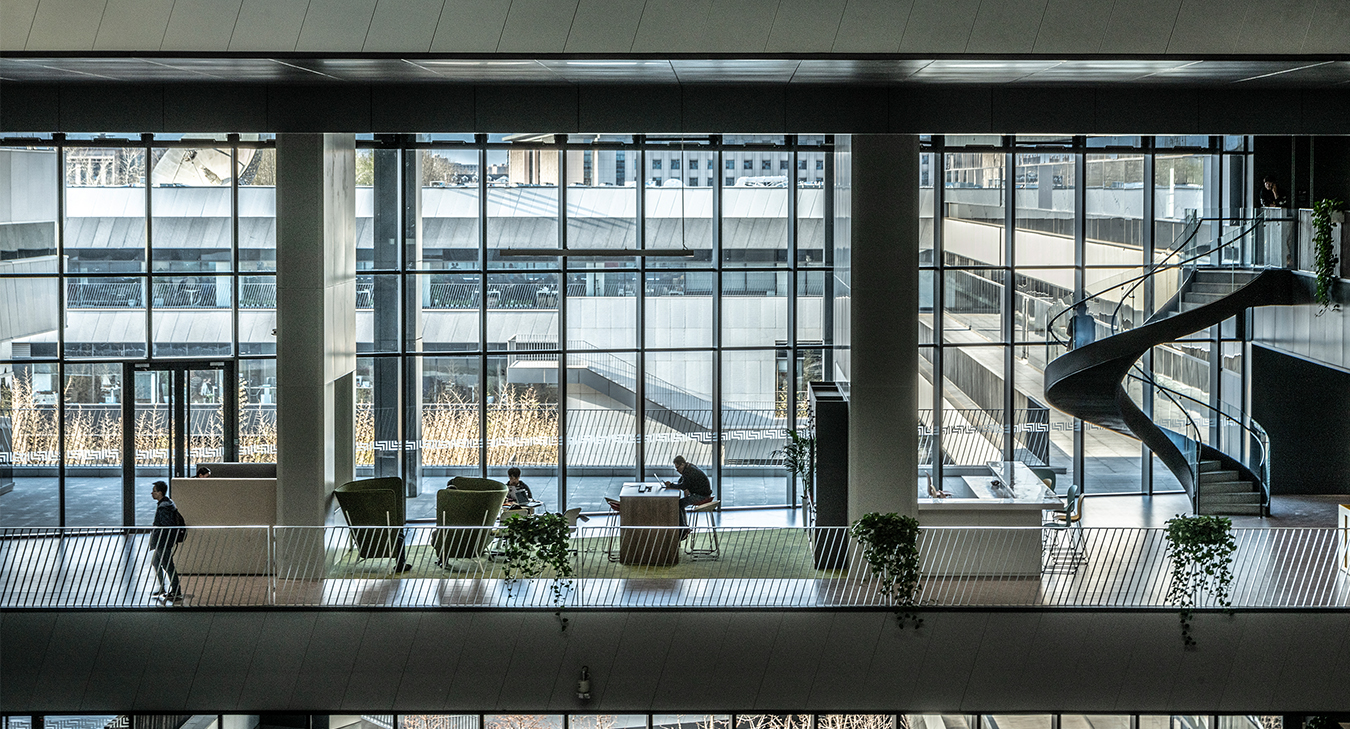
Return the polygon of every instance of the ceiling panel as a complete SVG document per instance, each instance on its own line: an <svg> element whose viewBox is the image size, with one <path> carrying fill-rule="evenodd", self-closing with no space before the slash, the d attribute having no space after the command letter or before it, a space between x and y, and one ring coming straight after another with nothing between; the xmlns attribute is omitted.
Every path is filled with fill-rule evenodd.
<svg viewBox="0 0 1350 729"><path fill-rule="evenodd" d="M903 61L871 60L802 60L791 80L795 83L888 83L909 80L915 73L931 63L927 60Z"/></svg>
<svg viewBox="0 0 1350 729"><path fill-rule="evenodd" d="M791 81L800 63L796 60L760 59L752 60L680 60L670 61L680 83L786 83Z"/></svg>
<svg viewBox="0 0 1350 729"><path fill-rule="evenodd" d="M164 51L209 51L227 49L242 5L242 0L175 0L161 47Z"/></svg>
<svg viewBox="0 0 1350 729"><path fill-rule="evenodd" d="M1260 61L1196 61L1183 64L1151 74L1143 79L1153 83L1229 83L1307 66L1308 62Z"/></svg>
<svg viewBox="0 0 1350 729"><path fill-rule="evenodd" d="M287 57L281 58L249 58L101 57L0 59L3 79L28 82L114 81L165 82L213 81L263 83L354 83L451 81L465 83L673 84L915 84L1048 85L1083 84L1221 86L1235 84L1295 88L1335 86L1350 82L1350 61L1319 61L1041 60L941 60L735 59L672 60L621 58L566 59L378 58Z"/></svg>
<svg viewBox="0 0 1350 729"><path fill-rule="evenodd" d="M1074 82L1105 83L1133 82L1153 74L1165 72L1188 64L1184 61L1148 60L1140 61L1091 61L1073 60L1063 62L1023 77L1020 81L1027 83L1070 83Z"/></svg>
<svg viewBox="0 0 1350 729"><path fill-rule="evenodd" d="M25 48L37 9L38 0L5 0L0 6L0 51L21 50Z"/></svg>
<svg viewBox="0 0 1350 729"><path fill-rule="evenodd" d="M1044 71L1058 65L1061 61L994 61L972 60L936 60L914 73L913 80L921 82L962 83L1005 83L1017 81L1036 73Z"/></svg>
<svg viewBox="0 0 1350 729"><path fill-rule="evenodd" d="M677 83L679 80L669 61L660 60L638 61L542 60L540 64L568 82L583 83Z"/></svg>
<svg viewBox="0 0 1350 729"><path fill-rule="evenodd" d="M102 17L94 46L95 50L155 51L161 48L173 5L173 0L109 0L103 10Z"/></svg>
<svg viewBox="0 0 1350 729"><path fill-rule="evenodd" d="M528 83L537 82L557 82L561 80L555 73L534 60L416 60L411 62L430 71L445 79L466 82Z"/></svg>

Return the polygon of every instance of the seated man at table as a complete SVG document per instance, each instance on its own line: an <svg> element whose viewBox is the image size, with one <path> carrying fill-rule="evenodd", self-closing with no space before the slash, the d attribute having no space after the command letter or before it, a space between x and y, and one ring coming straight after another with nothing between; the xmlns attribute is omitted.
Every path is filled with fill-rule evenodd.
<svg viewBox="0 0 1350 729"><path fill-rule="evenodd" d="M507 495L505 503L507 509L516 508L533 500L532 492L526 483L520 480L521 470L517 467L512 467L508 469Z"/></svg>
<svg viewBox="0 0 1350 729"><path fill-rule="evenodd" d="M666 488L676 488L682 490L683 495L679 502L680 510L680 526L685 527L687 520L684 508L691 505L698 506L713 500L710 482L706 474L692 464L688 463L682 455L677 455L673 460L676 470L682 475L677 483L665 482Z"/></svg>

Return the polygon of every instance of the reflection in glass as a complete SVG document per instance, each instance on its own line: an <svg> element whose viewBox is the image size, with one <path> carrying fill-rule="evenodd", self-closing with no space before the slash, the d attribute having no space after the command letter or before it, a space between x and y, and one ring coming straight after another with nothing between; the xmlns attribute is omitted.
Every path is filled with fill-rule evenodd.
<svg viewBox="0 0 1350 729"><path fill-rule="evenodd" d="M487 276L487 349L492 350L519 350L558 349L558 333L559 275L555 273L523 272L491 274Z"/></svg>
<svg viewBox="0 0 1350 729"><path fill-rule="evenodd" d="M201 357L228 356L232 351L233 335L231 317L232 299L231 276L161 275L151 278L153 350L156 357Z"/></svg>
<svg viewBox="0 0 1350 729"><path fill-rule="evenodd" d="M239 266L241 271L274 271L276 267L275 212L276 152L274 148L258 149L239 148L237 152L238 176L238 188Z"/></svg>
<svg viewBox="0 0 1350 729"><path fill-rule="evenodd" d="M790 427L790 363L784 350L762 350L758 351L724 351L722 357L722 476L719 490L724 504L731 507L785 503L786 474L774 452L783 446L785 430Z"/></svg>
<svg viewBox="0 0 1350 729"><path fill-rule="evenodd" d="M61 520L58 479L56 473L60 451L57 399L61 388L56 364L17 363L0 372L0 486L9 485L13 489L3 495L4 508L0 510L0 527L58 526ZM74 440L81 454L97 458L104 455L102 437L107 434L102 422L91 421L85 438ZM120 516L120 478L116 490L98 501L114 498ZM115 446L120 448L121 436L119 411ZM112 458L114 464L120 464L120 449ZM87 398L93 400L96 396L92 391Z"/></svg>
<svg viewBox="0 0 1350 729"><path fill-rule="evenodd" d="M276 462L276 362L273 358L254 360L240 360L238 366L238 433L239 443L237 453L239 461L269 463Z"/></svg>
<svg viewBox="0 0 1350 729"><path fill-rule="evenodd" d="M1075 193L1075 153L1049 150L1032 153L1016 154L1015 200L1016 210L1015 262L1017 266L1060 266L1074 261Z"/></svg>
<svg viewBox="0 0 1350 729"><path fill-rule="evenodd" d="M558 151L551 149L514 148L509 150L491 150L487 152L488 167L487 231L488 261L489 267L511 269L550 268L558 266L557 258L536 258L500 257L499 250L509 248L560 248L558 224Z"/></svg>
<svg viewBox="0 0 1350 729"><path fill-rule="evenodd" d="M477 150L437 150L419 150L421 169L421 190L420 251L409 251L409 265L414 268L448 270L470 270L478 268L479 252L479 154Z"/></svg>
<svg viewBox="0 0 1350 729"><path fill-rule="evenodd" d="M477 357L423 357L418 360L421 369L420 436L420 452L423 482L417 498L408 504L409 518L435 517L435 490L444 487L447 478L459 475L478 476L481 440L480 436L479 361Z"/></svg>
<svg viewBox="0 0 1350 729"><path fill-rule="evenodd" d="M418 288L414 300L420 300L421 305L416 311L418 319L406 345L409 351L475 351L479 346L480 314L481 294L483 278L478 274L435 273L409 276L407 285ZM493 300L500 301L500 294Z"/></svg>
<svg viewBox="0 0 1350 729"><path fill-rule="evenodd" d="M657 468L664 477L674 479L672 462L675 455L682 455L707 473L711 472L715 441L714 414L712 407L713 357L711 352L649 352L645 356L644 382L646 406L644 461L649 469Z"/></svg>
<svg viewBox="0 0 1350 729"><path fill-rule="evenodd" d="M785 272L763 271L725 271L722 277L722 345L726 347L761 346L772 346L786 343L787 333L789 274Z"/></svg>
<svg viewBox="0 0 1350 729"><path fill-rule="evenodd" d="M150 150L151 168L150 174L152 222L152 271L206 273L231 271L233 265L232 192L230 184L234 165L231 148L159 148Z"/></svg>
<svg viewBox="0 0 1350 729"><path fill-rule="evenodd" d="M637 354L577 351L569 353L567 363L567 413L568 505L590 511L606 511L605 496L616 498L623 482L633 480L637 469L637 424L632 395L637 377ZM648 407L654 407L652 392L648 397Z"/></svg>
<svg viewBox="0 0 1350 729"><path fill-rule="evenodd" d="M487 357L487 468L489 477L504 480L508 468L514 466L523 469L522 478L528 482L536 499L545 502L551 510L557 510L558 464L558 355L554 353L526 353Z"/></svg>
<svg viewBox="0 0 1350 729"><path fill-rule="evenodd" d="M603 349L634 349L637 344L637 300L639 273L606 270L602 271L567 273L567 294L568 348L576 350Z"/></svg>
<svg viewBox="0 0 1350 729"><path fill-rule="evenodd" d="M140 358L146 355L146 280L141 277L79 277L66 279L67 316L64 347L66 357Z"/></svg>
<svg viewBox="0 0 1350 729"><path fill-rule="evenodd" d="M946 153L944 202L943 245L947 265L1005 265L1004 224L1004 154L991 152Z"/></svg>
<svg viewBox="0 0 1350 729"><path fill-rule="evenodd" d="M789 175L793 154L784 152L739 152L746 166L730 185L723 187L722 208L722 259L725 266L770 266L787 264Z"/></svg>
<svg viewBox="0 0 1350 729"><path fill-rule="evenodd" d="M64 252L67 270L72 273L132 273L145 271L146 222L145 217L145 151L133 148L70 148L65 151L65 203Z"/></svg>
<svg viewBox="0 0 1350 729"><path fill-rule="evenodd" d="M658 348L707 347L713 345L713 301L715 274L711 272L647 272L645 282L645 348Z"/></svg>

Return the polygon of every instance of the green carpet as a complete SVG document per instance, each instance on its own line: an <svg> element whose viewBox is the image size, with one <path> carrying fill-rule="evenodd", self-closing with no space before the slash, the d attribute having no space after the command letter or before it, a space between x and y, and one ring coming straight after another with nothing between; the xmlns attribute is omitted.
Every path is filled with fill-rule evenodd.
<svg viewBox="0 0 1350 729"><path fill-rule="evenodd" d="M574 577L608 579L810 579L843 577L844 570L816 570L812 563L812 550L807 531L798 529L736 529L719 531L720 557L716 560L694 560L682 552L677 565L663 567L649 566L627 566L609 560L607 551L610 541L607 537L584 537L573 541L579 552ZM431 579L504 578L504 559L499 556L493 561L455 560L445 569L435 564L436 555L429 545L416 545L406 548L410 571L395 574L393 559L373 559L357 562L355 550L336 553L326 576L331 579ZM617 537L612 540L616 556L619 542ZM552 578L551 571L543 577Z"/></svg>

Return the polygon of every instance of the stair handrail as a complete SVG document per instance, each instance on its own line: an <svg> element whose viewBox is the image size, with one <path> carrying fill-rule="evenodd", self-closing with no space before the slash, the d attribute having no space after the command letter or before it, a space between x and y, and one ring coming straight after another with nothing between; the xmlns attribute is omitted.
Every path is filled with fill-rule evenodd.
<svg viewBox="0 0 1350 729"><path fill-rule="evenodd" d="M1132 370L1127 376L1151 385L1163 392L1178 408L1185 416L1197 435L1202 435L1187 409L1181 406L1173 396L1183 398L1219 415L1239 427L1244 433L1253 437L1260 450L1260 458L1254 461L1257 465L1254 469L1250 458L1244 465L1259 475L1263 509L1268 506L1270 502L1269 467L1269 436L1265 429L1254 419L1248 417L1249 425L1239 418L1207 402L1162 384L1136 364L1134 368L1139 374ZM1198 471L1196 471L1196 482L1198 485ZM1200 439L1196 439L1199 444L1204 442ZM1229 404L1221 401L1221 405Z"/></svg>
<svg viewBox="0 0 1350 729"><path fill-rule="evenodd" d="M1127 373L1127 376L1150 384L1158 388L1166 398L1172 401L1185 418L1192 434L1179 433L1190 441L1183 450L1183 454L1186 458L1192 481L1192 487L1189 494L1192 506L1192 511L1198 511L1198 502L1201 446L1203 442L1202 433L1188 410L1179 403L1173 396L1182 394L1157 383L1135 362L1131 370L1137 370L1146 376L1141 377L1132 371Z"/></svg>
<svg viewBox="0 0 1350 729"><path fill-rule="evenodd" d="M1222 230L1218 235L1217 240L1219 244L1184 261L1180 261L1166 268L1180 267L1205 256L1211 256L1243 240L1257 229L1264 221L1264 209L1258 209L1253 218L1251 226L1240 232L1224 243ZM1111 318L1112 334L1117 333L1117 325L1120 308L1129 297L1144 280L1140 280L1135 282L1116 305ZM1178 248L1173 250L1158 263L1164 263L1182 249ZM1198 233L1202 218L1195 217L1195 229L1191 237ZM1156 269L1149 274L1156 273Z"/></svg>
<svg viewBox="0 0 1350 729"><path fill-rule="evenodd" d="M1071 347L1072 342L1060 339L1054 325L1062 317L1087 302L1103 296L1107 293L1128 285L1129 289L1123 294L1112 313L1111 320L1112 334L1116 334L1120 308L1141 283L1161 271L1179 268L1229 247L1245 238L1264 222L1264 210L1258 210L1253 219L1252 225L1224 243L1222 232L1217 237L1218 245L1184 259L1169 263L1170 259L1185 250L1199 232L1201 223L1206 221L1223 220L1223 217L1206 217L1192 216L1187 218L1187 228L1173 240L1181 242L1174 246L1164 258L1148 266L1144 272L1100 291L1086 295L1057 312L1046 324L1046 331L1054 340L1057 345Z"/></svg>

